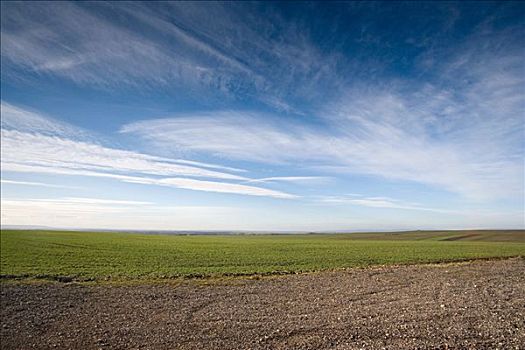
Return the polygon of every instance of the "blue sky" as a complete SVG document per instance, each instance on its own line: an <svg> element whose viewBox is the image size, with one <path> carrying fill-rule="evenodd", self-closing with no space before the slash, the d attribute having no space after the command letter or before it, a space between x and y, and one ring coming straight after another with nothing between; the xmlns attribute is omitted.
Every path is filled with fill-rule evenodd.
<svg viewBox="0 0 525 350"><path fill-rule="evenodd" d="M525 42L525 4L517 2L419 3L368 2L350 3L239 3L1 2L2 225L34 225L87 228L193 230L382 230L445 228L524 228Z"/></svg>

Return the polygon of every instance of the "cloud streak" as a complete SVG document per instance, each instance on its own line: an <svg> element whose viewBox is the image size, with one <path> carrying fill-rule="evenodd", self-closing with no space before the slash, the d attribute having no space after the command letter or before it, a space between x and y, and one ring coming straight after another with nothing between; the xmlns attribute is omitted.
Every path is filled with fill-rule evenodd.
<svg viewBox="0 0 525 350"><path fill-rule="evenodd" d="M330 179L330 177L322 176L277 176L273 177L262 178L249 180L248 179L247 183L254 183L275 182L299 183L305 183L310 184L324 182Z"/></svg>
<svg viewBox="0 0 525 350"><path fill-rule="evenodd" d="M52 118L48 116L44 116L36 112L30 111L26 109L15 106L4 101L1 101L0 107L1 113L1 130L19 130L51 136L72 137L78 139L87 138L88 136L86 132L78 128Z"/></svg>
<svg viewBox="0 0 525 350"><path fill-rule="evenodd" d="M322 203L340 205L351 205L368 207L372 208L413 210L420 211L426 211L439 213L458 214L458 211L444 209L425 207L415 204L387 197L367 197L359 195L358 198L351 198L357 196L353 195L354 196L328 196L319 198L318 201Z"/></svg>
<svg viewBox="0 0 525 350"><path fill-rule="evenodd" d="M442 189L472 199L484 201L499 198L520 198L524 196L524 133L523 112L525 108L525 77L523 69L523 53L518 42L522 29L510 28L512 35L508 32L500 33L489 26L466 37L452 50L442 49L439 63L426 63L434 69L421 70L426 79L384 79L380 84L373 81L359 81L342 89L307 119L245 111L222 110L218 111L175 115L171 118L151 119L129 123L122 128L121 132L140 136L151 144L176 152L174 146L184 150L233 159L277 165L292 164L334 174L366 174L388 179L416 182ZM421 55L422 61L427 52Z"/></svg>
<svg viewBox="0 0 525 350"><path fill-rule="evenodd" d="M282 17L269 10L265 20L257 15L257 5L210 3L204 9L200 4L187 2L183 5L174 3L157 3L155 7L147 3L82 3L67 2L59 4L37 3L28 6L16 3L2 3L2 42L3 74L19 79L25 73L56 76L74 81L79 84L112 89L123 84L142 90L162 88L167 91L188 92L188 85L197 90L212 88L214 95L231 97L240 93L279 110L299 112L286 98L288 88L299 79L304 82L303 86L314 84L320 71L326 71L330 65L320 64L321 54L299 28L285 26ZM286 29L275 41L276 25ZM277 60L280 64L268 65L268 60ZM238 20L249 16L250 20ZM326 63L330 57L323 57Z"/></svg>
<svg viewBox="0 0 525 350"><path fill-rule="evenodd" d="M0 183L10 185L34 186L40 187L55 188L74 189L78 189L78 187L52 184L38 182L18 181L12 180L2 179L1 178Z"/></svg>
<svg viewBox="0 0 525 350"><path fill-rule="evenodd" d="M295 198L291 194L244 184L224 182L225 181L250 181L247 177L221 171L207 169L203 167L223 170L228 170L238 173L244 170L192 161L168 159L120 149L112 148L84 141L79 141L62 136L66 134L74 134L72 127L62 126L59 122L56 126L52 120L31 112L25 113L23 109L6 104L7 116L6 129L1 130L2 145L1 150L1 159L2 171L57 174L108 178L129 183L136 183L210 192L272 197L277 198ZM191 177L214 179L216 181L191 179ZM59 136L46 135L40 132L51 133L56 132Z"/></svg>
<svg viewBox="0 0 525 350"><path fill-rule="evenodd" d="M320 169L324 167L333 174L334 167L341 173L353 173L370 174L391 179L412 181L439 187L472 198L503 197L523 192L521 181L523 172L520 157L507 157L509 138L519 138L519 131L514 123L507 123L504 139L493 133L489 141L490 147L485 147L481 136L471 136L478 130L465 128L463 134L438 140L428 134L417 118L418 113L406 106L407 100L394 95L380 97L363 96L364 106L380 106L384 110L355 110L353 104L349 107L339 106L343 111L334 112L321 129L287 121L271 120L265 116L230 112L220 112L209 115L195 115L136 122L123 127L122 132L137 135L165 150L173 146L194 152L270 164L294 164ZM411 116L416 120L403 125L401 120ZM496 132L501 132L501 125Z"/></svg>

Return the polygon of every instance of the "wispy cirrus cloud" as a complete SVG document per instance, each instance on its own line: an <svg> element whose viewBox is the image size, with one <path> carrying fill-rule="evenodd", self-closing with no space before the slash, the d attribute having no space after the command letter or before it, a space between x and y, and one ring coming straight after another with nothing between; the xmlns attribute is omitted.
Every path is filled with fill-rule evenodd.
<svg viewBox="0 0 525 350"><path fill-rule="evenodd" d="M72 140L77 144L87 146L102 147L97 143L97 139L90 132L42 114L36 111L31 111L25 108L15 106L4 101L1 101L0 108L2 117L1 120L1 131L14 137L17 132L27 133L35 135L35 139L46 140L44 143L54 140L58 142L56 138L60 138L65 141ZM172 159L134 153L138 156L151 161L163 163L167 166L174 165L183 167L179 169L203 168L206 169L214 169L231 172L247 172L243 169L183 159ZM110 157L122 158L128 156L133 159L133 152L127 153L112 153ZM212 174L221 174L212 172L207 174L203 172L202 176L208 176L213 177ZM98 150L92 149L88 152L96 154ZM44 146L42 152L49 151Z"/></svg>
<svg viewBox="0 0 525 350"><path fill-rule="evenodd" d="M138 121L125 125L120 131L140 136L152 144L167 149L176 147L199 153L269 164L293 164L327 172L332 175L350 173L369 174L384 178L422 183L459 194L469 199L488 200L496 198L521 198L524 194L524 158L523 145L525 98L525 79L519 33L524 31L518 27L509 29L514 33L502 33L491 28L475 31L452 50L442 50L439 63L429 63L434 69L421 71L426 77L423 81L408 79L402 80L386 79L381 83L360 81L348 86L317 110L306 122L304 118L289 118L247 111L221 111L176 115L171 118Z"/></svg>
<svg viewBox="0 0 525 350"><path fill-rule="evenodd" d="M86 132L81 129L60 121L33 111L15 106L4 101L1 101L0 106L1 116L2 116L0 125L2 130L22 130L28 132L51 136L73 137L77 139L85 138L88 136Z"/></svg>
<svg viewBox="0 0 525 350"><path fill-rule="evenodd" d="M433 208L422 206L416 203L413 203L387 197L368 197L360 195L352 195L350 196L324 196L316 199L317 202L322 203L338 205L351 205L375 208L400 209L407 210L413 210L434 212L441 213L457 213L457 211L437 208Z"/></svg>
<svg viewBox="0 0 525 350"><path fill-rule="evenodd" d="M9 130L2 130L2 162L7 166L11 164L18 164L33 165L62 168L107 171L125 173L137 173L168 176L188 176L205 177L221 179L240 180L247 179L242 176L184 165L167 162L155 157L134 152L105 147L95 144L68 139Z"/></svg>
<svg viewBox="0 0 525 350"><path fill-rule="evenodd" d="M245 182L251 179L238 175L240 169L193 161L163 158L126 150L111 148L86 141L79 141L75 139L76 132L74 128L53 121L33 112L24 113L23 109L7 104L2 104L2 117L6 116L1 133L2 142L1 153L2 171L84 176L112 179L129 183L137 183L202 191L282 198L294 198L295 196L284 192L238 183L224 182L229 181ZM210 179L214 180L198 180L191 177Z"/></svg>
<svg viewBox="0 0 525 350"><path fill-rule="evenodd" d="M15 3L2 5L2 56L5 61L7 73L11 73L11 68L25 69L41 74L51 74L70 79L77 82L100 85L111 85L116 81L135 85L137 81L163 83L162 73L166 73L166 69L159 69L171 60L163 49L139 35L114 24L79 4L67 2L61 4L45 3L36 3L29 6ZM178 66L182 69L193 69L183 63ZM52 16L55 20L49 21Z"/></svg>
<svg viewBox="0 0 525 350"><path fill-rule="evenodd" d="M139 205L137 206L150 205L154 203L142 201L121 200L109 199L92 198L80 197L65 197L67 198L53 199L31 199L34 201L40 201L60 203L92 204L99 205L97 204L118 205L130 205L134 206Z"/></svg>
<svg viewBox="0 0 525 350"><path fill-rule="evenodd" d="M323 176L274 176L276 177L271 177L254 179L246 181L249 183L254 183L275 182L301 183L316 183L323 182L327 181L331 179L331 177Z"/></svg>
<svg viewBox="0 0 525 350"><path fill-rule="evenodd" d="M194 152L208 153L217 156L227 156L231 158L267 163L280 163L292 160L303 160L307 158L317 158L322 160L325 156L323 151L326 147L327 140L331 139L332 135L320 128L316 129L307 127L299 123L280 119L276 116L247 111L233 111L227 110L177 116L173 118L151 119L131 123L123 126L120 131L124 133L139 135L146 140L162 149L171 150L175 146Z"/></svg>
<svg viewBox="0 0 525 350"><path fill-rule="evenodd" d="M280 198L297 198L298 196L283 192L259 187L233 183L201 180L181 177L163 177L131 176L108 171L104 172L53 166L28 165L4 162L1 167L5 171L10 171L22 173L33 173L63 175L82 176L111 179L127 183L170 187L209 192L228 193L233 194L257 196Z"/></svg>
<svg viewBox="0 0 525 350"><path fill-rule="evenodd" d="M268 11L266 18L259 17L256 4L240 4L208 3L205 8L197 3L157 3L155 7L147 3L84 3L66 2L59 4L46 2L27 5L16 3L2 3L2 42L3 76L26 79L28 74L59 76L83 85L110 88L124 84L140 89L163 88L168 91L188 91L188 85L194 90L207 89L211 95L236 96L242 94L278 110L301 113L287 97L289 88L300 79L303 83L301 89L295 88L297 94L308 95L306 84L311 87L332 65L324 63L334 59L321 53L300 28L286 25L279 13ZM283 34L277 27L287 28ZM280 62L269 66L268 62Z"/></svg>
<svg viewBox="0 0 525 350"><path fill-rule="evenodd" d="M75 189L78 189L78 187L61 185L52 184L39 182L23 181L18 181L5 179L1 179L0 182L2 184L12 185L31 186L43 187L54 188Z"/></svg>
<svg viewBox="0 0 525 350"><path fill-rule="evenodd" d="M227 112L215 113L214 117L194 115L132 123L124 127L121 131L135 134L164 149L174 146L191 151L223 157L273 164L292 164L328 171L330 175L348 173L370 174L391 179L414 181L438 187L472 198L488 198L512 196L523 192L521 180L523 171L521 158L508 154L513 148L507 145L510 134L516 143L519 133L514 123L507 124L508 135L503 139L496 134L501 128L495 129L489 146L482 153L484 139L471 136L474 130L464 129L463 137L452 137L444 135L444 139L438 140L424 130L425 125L415 122L404 125L381 118L373 119L361 111L344 110L326 122L323 128L313 127L276 120L270 122L266 117ZM391 95L367 97L368 106L383 105L388 116L399 115L416 117L418 113L406 106L407 100ZM398 104L399 110L392 109L388 104ZM382 111L370 111L373 115ZM466 142L466 137L471 137L470 142Z"/></svg>

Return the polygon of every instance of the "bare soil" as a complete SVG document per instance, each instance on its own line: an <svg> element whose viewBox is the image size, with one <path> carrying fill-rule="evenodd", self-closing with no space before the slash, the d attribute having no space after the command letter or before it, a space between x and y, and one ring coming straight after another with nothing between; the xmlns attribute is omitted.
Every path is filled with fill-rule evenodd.
<svg viewBox="0 0 525 350"><path fill-rule="evenodd" d="M193 281L176 286L165 285L97 286L67 283L38 284L34 285L3 283L1 289L1 349L296 349L525 349L525 260L521 258L504 260L482 261L458 264L382 267L254 279L241 279L204 285Z"/></svg>

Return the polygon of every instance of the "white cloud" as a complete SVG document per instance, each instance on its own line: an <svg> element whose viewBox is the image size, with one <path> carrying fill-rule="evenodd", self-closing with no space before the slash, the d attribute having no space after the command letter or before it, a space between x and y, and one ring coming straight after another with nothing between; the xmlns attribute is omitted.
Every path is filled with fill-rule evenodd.
<svg viewBox="0 0 525 350"><path fill-rule="evenodd" d="M38 182L18 181L12 180L2 179L1 178L0 183L10 185L34 186L42 187L55 188L73 189L77 189L79 187L51 184Z"/></svg>
<svg viewBox="0 0 525 350"><path fill-rule="evenodd" d="M241 92L279 110L297 111L284 97L288 88L300 79L303 83L302 89L318 80L318 72L329 70L328 57L322 57L300 29L286 25L286 31L275 41L274 26L285 21L277 14L269 13L263 18L257 15L255 6L234 4L210 3L204 7L200 4L187 3L183 4L170 3L154 6L142 3L109 4L101 3L56 3L48 2L28 5L21 3L2 3L2 41L3 75L18 78L26 73L55 75L79 83L109 88L126 85L142 89L164 88L168 91L188 91L212 87L214 92L208 92L222 97ZM275 59L280 64L267 64Z"/></svg>
<svg viewBox="0 0 525 350"><path fill-rule="evenodd" d="M251 112L226 111L211 112L181 116L171 118L146 120L128 124L122 127L121 132L138 135L166 150L175 150L174 147L180 147L190 151L207 153L217 156L226 156L232 158L268 163L280 163L291 160L304 160L310 158L321 160L325 158L324 151L331 138L330 134L302 126L297 123L279 120L273 116Z"/></svg>
<svg viewBox="0 0 525 350"><path fill-rule="evenodd" d="M136 183L221 193L228 193L279 198L292 198L296 196L286 193L238 183L221 182L222 180L247 182L249 178L232 173L244 172L246 170L219 165L187 160L163 158L130 151L107 147L88 141L79 141L74 138L79 134L74 127L2 102L2 120L6 116L1 132L1 161L2 171L41 173L109 178L128 183ZM187 177L213 178L221 181L198 180ZM37 182L23 184L36 186ZM42 187L46 184L37 183ZM10 183L6 179L3 183ZM89 136L86 132L81 134Z"/></svg>
<svg viewBox="0 0 525 350"><path fill-rule="evenodd" d="M504 138L498 137L484 141L474 136L469 143L457 135L453 137L444 134L441 140L429 134L424 122L419 122L419 113L406 105L407 101L397 96L362 96L364 108L358 109L350 102L347 107L340 105L322 127L310 127L297 123L278 121L262 115L222 112L206 115L195 115L136 122L123 127L122 132L135 134L166 150L175 147L217 156L265 163L282 164L287 163L319 169L323 167L338 167L339 172L372 174L388 178L418 182L435 186L473 198L486 198L512 196L522 192L523 167L521 160L507 156L509 136L516 137L519 133L515 131ZM467 137L477 130L465 128L463 135ZM491 144L490 148L485 147L483 142ZM509 131L515 124L507 125ZM333 168L328 170L333 174Z"/></svg>
<svg viewBox="0 0 525 350"><path fill-rule="evenodd" d="M0 103L1 115L1 128L11 135L16 131L33 134L35 139L46 139L42 136L49 136L45 142L61 139L65 141L70 140L77 143L83 141L84 146L92 145L98 147L102 147L97 144L95 137L87 131L69 124L44 115L38 112L29 110L12 105L4 101ZM173 164L177 167L184 166L178 169L205 168L214 169L231 172L245 172L247 170L220 165L181 159L171 159L122 151L118 154L114 150L110 157L115 157L144 158L153 162L163 163L167 165ZM97 153L97 149L91 147L90 153ZM207 173L205 176L220 173ZM105 150L113 150L104 147Z"/></svg>
<svg viewBox="0 0 525 350"><path fill-rule="evenodd" d="M154 204L150 202L140 201L121 200L105 199L96 198L74 197L67 197L62 199L46 199L42 200L38 199L32 199L32 201L39 201L59 203L89 204L93 204L97 205L99 204L106 205L104 204L113 205L130 205L134 206L137 205L141 206Z"/></svg>
<svg viewBox="0 0 525 350"><path fill-rule="evenodd" d="M265 196L279 198L296 198L297 196L279 191L271 190L247 185L206 181L183 178L166 178L164 179L158 180L154 183L161 185L170 186L180 188L204 191L230 193L260 196Z"/></svg>
<svg viewBox="0 0 525 350"><path fill-rule="evenodd" d="M357 195L344 196L326 196L317 198L317 201L321 203L344 205L352 205L369 207L374 208L382 208L397 209L414 210L435 212L439 213L458 214L458 211L444 209L424 207L417 204L387 197L365 197L361 195ZM357 199L353 197L360 197Z"/></svg>
<svg viewBox="0 0 525 350"><path fill-rule="evenodd" d="M137 80L148 81L163 84L162 74L177 62L158 46L144 38L109 22L80 6L72 3L55 4L51 3L37 3L30 5L14 4L2 4L2 56L7 68L20 67L42 74L52 74L71 79L76 82L103 85L113 84L116 80L128 84L135 84ZM193 70L182 62L176 68ZM53 22L47 21L50 17L54 18Z"/></svg>
<svg viewBox="0 0 525 350"><path fill-rule="evenodd" d="M233 172L247 172L247 170L243 169L214 164L200 162L187 160L177 159L171 159L156 157L158 159L167 162L171 163L182 164L199 167L204 168L208 168L221 170Z"/></svg>
<svg viewBox="0 0 525 350"><path fill-rule="evenodd" d="M296 118L244 111L225 110L192 114L175 115L171 118L139 121L123 126L122 132L137 135L167 150L176 148L217 156L270 164L289 164L338 174L351 173L370 174L389 179L412 181L437 187L473 199L515 198L524 196L524 150L523 146L525 99L525 76L523 72L523 28L511 27L497 31L489 21L450 47L441 47L442 42L438 40L420 55L421 62L430 56L436 60L424 68L416 65L414 75L407 74L404 80L385 78L378 83L376 77L345 82L337 77L336 70L324 72L310 61L327 63L309 47L308 40L287 47L283 54L286 58L293 57L294 48L299 56L308 53L309 57L295 60L303 77L310 77L307 69L302 70L302 64L317 68L323 78L332 81L331 97L322 104L308 104L320 106L306 117ZM314 79L314 85L321 91L323 84ZM304 80L298 79L295 86L300 89ZM206 34L215 40L216 36L205 28ZM189 22L198 18L189 16Z"/></svg>
<svg viewBox="0 0 525 350"><path fill-rule="evenodd" d="M2 141L2 162L79 169L90 169L145 173L157 175L180 175L239 180L247 179L241 176L224 172L244 172L246 170L219 165L187 160L165 158L129 151L106 147L98 144L88 132L47 116L18 107L1 101L2 127L1 133ZM216 171L208 169L222 170Z"/></svg>
<svg viewBox="0 0 525 350"><path fill-rule="evenodd" d="M1 130L2 144L1 154L3 163L10 163L62 168L92 170L128 173L137 173L170 176L177 175L216 178L220 179L241 180L247 179L237 175L184 165L167 162L160 158L135 152L109 148L95 144L39 134L31 134L14 130Z"/></svg>
<svg viewBox="0 0 525 350"><path fill-rule="evenodd" d="M66 123L61 122L48 116L44 116L36 112L34 112L15 106L1 100L0 108L1 114L1 128L7 130L21 130L33 133L39 133L45 135L80 138L87 137L87 134L79 128L77 128Z"/></svg>
<svg viewBox="0 0 525 350"><path fill-rule="evenodd" d="M245 182L252 183L276 182L306 183L315 183L324 182L330 179L330 177L322 176L274 176L276 177L271 177L255 179L249 180Z"/></svg>

